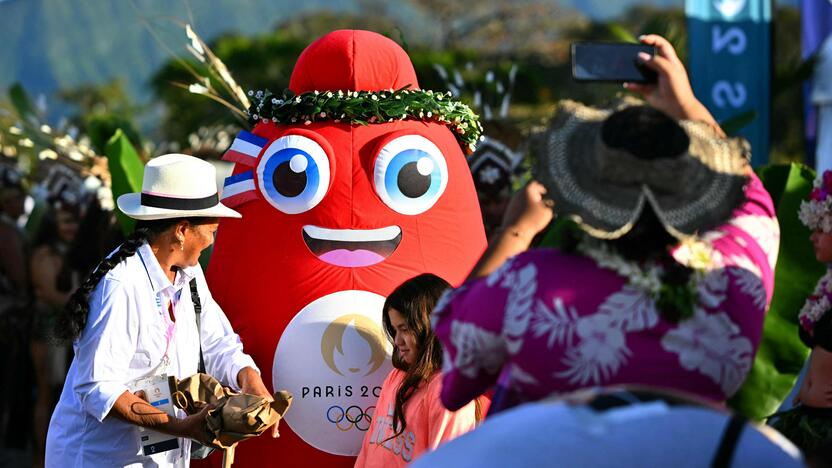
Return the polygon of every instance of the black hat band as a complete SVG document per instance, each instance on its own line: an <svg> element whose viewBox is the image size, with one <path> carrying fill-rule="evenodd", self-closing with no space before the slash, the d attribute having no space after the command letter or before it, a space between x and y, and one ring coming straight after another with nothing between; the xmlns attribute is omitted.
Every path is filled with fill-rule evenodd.
<svg viewBox="0 0 832 468"><path fill-rule="evenodd" d="M141 193L141 205L148 207L176 210L184 210L193 211L205 209L213 207L219 204L219 198L217 193L204 198L188 199L177 198Z"/></svg>

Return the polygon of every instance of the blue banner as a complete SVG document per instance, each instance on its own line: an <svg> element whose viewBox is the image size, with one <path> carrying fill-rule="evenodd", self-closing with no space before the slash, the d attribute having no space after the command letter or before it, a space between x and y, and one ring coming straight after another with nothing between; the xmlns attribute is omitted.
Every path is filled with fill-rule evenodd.
<svg viewBox="0 0 832 468"><path fill-rule="evenodd" d="M688 31L688 68L694 93L720 123L748 121L738 133L750 141L752 148L752 164L756 166L767 163L769 159L769 134L771 61L770 46L771 0L685 0Z"/></svg>

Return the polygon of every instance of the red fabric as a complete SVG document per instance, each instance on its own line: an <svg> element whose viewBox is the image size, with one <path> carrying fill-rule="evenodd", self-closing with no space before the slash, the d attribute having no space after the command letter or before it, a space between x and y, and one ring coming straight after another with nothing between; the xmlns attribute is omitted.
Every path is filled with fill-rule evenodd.
<svg viewBox="0 0 832 468"><path fill-rule="evenodd" d="M272 386L272 371L276 347L287 324L310 302L337 291L352 290L368 291L385 296L403 281L423 272L433 272L455 285L461 283L487 245L474 186L464 156L450 129L440 124L411 121L363 126L329 122L292 126L258 125L253 132L271 141L289 133L313 133L316 141L328 142L323 147L330 161L331 175L328 192L317 206L301 214L287 215L274 208L260 195L257 200L235 207L244 217L222 220L208 272L211 291L241 337L246 351L255 358L268 388ZM364 31L336 31L311 44L301 55L291 81L292 90L368 90L396 88L417 82L408 57L398 45L381 35ZM431 208L419 215L401 215L384 204L373 188L373 165L379 146L388 134L401 131L426 137L442 151L448 167L448 184L443 194ZM403 236L396 250L386 260L371 266L356 268L339 267L323 262L307 248L301 231L306 224L333 229L373 229L399 225ZM355 457L337 456L318 450L300 439L284 420L277 440L264 436L239 445L234 466L352 466ZM304 403L304 398L296 393L291 412ZM238 164L234 173L252 169ZM278 375L276 389L283 388Z"/></svg>
<svg viewBox="0 0 832 468"><path fill-rule="evenodd" d="M339 30L325 35L307 47L298 59L290 81L290 89L296 93L312 91L340 90L365 91L396 89L409 85L414 89L418 88L417 78L411 62L405 51L390 39L372 32L357 30Z"/></svg>

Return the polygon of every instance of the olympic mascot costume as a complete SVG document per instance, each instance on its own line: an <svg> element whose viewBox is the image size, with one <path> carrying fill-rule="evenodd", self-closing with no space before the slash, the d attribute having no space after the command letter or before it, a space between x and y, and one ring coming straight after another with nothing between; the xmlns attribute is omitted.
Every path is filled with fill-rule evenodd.
<svg viewBox="0 0 832 468"><path fill-rule="evenodd" d="M330 33L307 47L298 60L290 80L290 89L276 95L264 90L252 95L251 119L253 131L240 133L223 158L236 162L233 175L226 180L222 200L244 214L241 220L222 220L208 271L209 286L264 375L264 380L295 395L278 440L265 436L241 444L235 457L239 466L352 466L370 422L382 382L390 370L390 346L380 322L384 297L401 282L423 272L435 273L453 284L461 283L485 248L486 241L474 186L463 152L472 149L482 128L471 109L446 94L420 90L409 56L394 42L373 32L344 30Z"/></svg>

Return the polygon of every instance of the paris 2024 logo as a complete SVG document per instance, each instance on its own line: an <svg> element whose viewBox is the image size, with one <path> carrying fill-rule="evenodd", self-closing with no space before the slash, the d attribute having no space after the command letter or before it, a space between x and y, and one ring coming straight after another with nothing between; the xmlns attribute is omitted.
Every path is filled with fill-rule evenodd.
<svg viewBox="0 0 832 468"><path fill-rule="evenodd" d="M336 292L313 301L296 314L284 331L276 349L273 370L274 388L285 388L297 396L292 409L284 418L291 429L306 442L320 450L339 455L352 456L357 455L364 435L369 427L383 381L391 369L390 358L392 347L382 329L381 312L385 297L366 291L349 290Z"/></svg>

